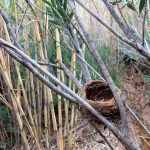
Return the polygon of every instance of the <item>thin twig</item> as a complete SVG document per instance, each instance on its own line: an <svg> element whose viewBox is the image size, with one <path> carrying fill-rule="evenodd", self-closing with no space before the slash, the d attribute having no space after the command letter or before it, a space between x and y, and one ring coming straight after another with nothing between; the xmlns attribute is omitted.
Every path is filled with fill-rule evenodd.
<svg viewBox="0 0 150 150"><path fill-rule="evenodd" d="M37 63L41 65L54 67L58 69L62 69L61 70L63 69L58 65L50 63L37 61Z"/></svg>
<svg viewBox="0 0 150 150"><path fill-rule="evenodd" d="M16 32L16 38L22 25L22 23L25 17L28 7L28 4L25 10L22 18L17 31Z"/></svg>
<svg viewBox="0 0 150 150"><path fill-rule="evenodd" d="M110 143L107 139L102 133L96 126L92 124L92 127L93 125L96 130L104 140L107 144L111 150L115 150L114 149Z"/></svg>
<svg viewBox="0 0 150 150"><path fill-rule="evenodd" d="M72 82L79 88L77 89L81 89L82 85L77 79L75 76L74 78L74 76L71 72L65 65L64 63L59 60L57 61L60 66L64 71Z"/></svg>
<svg viewBox="0 0 150 150"><path fill-rule="evenodd" d="M150 136L150 132L147 128L135 114L131 108L127 105L126 106L129 111L140 125L148 135L149 136Z"/></svg>
<svg viewBox="0 0 150 150"><path fill-rule="evenodd" d="M147 0L145 1L144 14L142 28L142 46L145 46L145 24L147 12Z"/></svg>

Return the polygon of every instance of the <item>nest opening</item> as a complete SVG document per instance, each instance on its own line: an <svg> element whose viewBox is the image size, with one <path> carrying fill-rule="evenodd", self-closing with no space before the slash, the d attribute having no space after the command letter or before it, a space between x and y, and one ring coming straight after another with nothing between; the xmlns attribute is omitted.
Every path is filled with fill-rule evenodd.
<svg viewBox="0 0 150 150"><path fill-rule="evenodd" d="M110 88L105 82L97 80L96 80L94 81L93 81L90 83L86 85L85 92L86 97L88 100L99 101L107 101L113 98L113 96L112 92Z"/></svg>

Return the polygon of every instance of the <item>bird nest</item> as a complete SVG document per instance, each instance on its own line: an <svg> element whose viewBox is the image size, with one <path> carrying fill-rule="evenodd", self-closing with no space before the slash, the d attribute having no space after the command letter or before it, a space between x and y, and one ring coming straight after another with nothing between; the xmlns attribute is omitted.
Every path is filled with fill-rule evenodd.
<svg viewBox="0 0 150 150"><path fill-rule="evenodd" d="M99 112L101 112L99 113L108 119L108 120L116 124L118 124L120 121L120 117L119 110L117 106L111 90L107 83L105 81L99 80L94 80L89 83L87 83L82 87L82 91L83 95L87 100L89 104ZM88 119L91 123L95 123L97 124L104 125L96 119L90 112L82 107L81 107L79 108L82 114L84 119Z"/></svg>

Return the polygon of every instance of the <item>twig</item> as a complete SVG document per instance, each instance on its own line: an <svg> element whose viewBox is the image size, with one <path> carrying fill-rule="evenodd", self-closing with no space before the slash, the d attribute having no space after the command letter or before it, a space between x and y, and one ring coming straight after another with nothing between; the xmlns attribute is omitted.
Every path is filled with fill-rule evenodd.
<svg viewBox="0 0 150 150"><path fill-rule="evenodd" d="M145 46L145 24L147 12L147 0L145 0L144 14L142 28L142 46Z"/></svg>
<svg viewBox="0 0 150 150"><path fill-rule="evenodd" d="M28 8L28 4L27 6L24 13L20 23L17 31L16 32L16 38L22 25L22 23L26 14Z"/></svg>
<svg viewBox="0 0 150 150"><path fill-rule="evenodd" d="M63 69L58 65L50 63L37 61L37 63L41 65L54 67L58 69L62 69L61 70Z"/></svg>
<svg viewBox="0 0 150 150"><path fill-rule="evenodd" d="M77 89L81 89L82 85L77 79L77 78L74 77L70 70L66 67L64 63L59 60L57 61L60 66L64 71L72 82L79 88Z"/></svg>
<svg viewBox="0 0 150 150"><path fill-rule="evenodd" d="M102 133L96 126L92 124L92 127L93 125L96 130L104 140L107 144L111 150L115 150L114 149L110 143Z"/></svg>
<svg viewBox="0 0 150 150"><path fill-rule="evenodd" d="M129 111L140 125L148 135L149 136L150 136L150 132L147 128L135 114L131 108L127 105L126 106Z"/></svg>

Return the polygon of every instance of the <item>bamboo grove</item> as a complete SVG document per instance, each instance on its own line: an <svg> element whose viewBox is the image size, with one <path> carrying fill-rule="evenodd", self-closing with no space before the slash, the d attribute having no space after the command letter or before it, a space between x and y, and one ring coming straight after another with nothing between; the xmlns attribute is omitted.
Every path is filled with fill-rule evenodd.
<svg viewBox="0 0 150 150"><path fill-rule="evenodd" d="M76 148L76 132L78 128L78 123L85 122L81 120L80 106L92 114L97 119L99 123L103 123L116 137L126 149L135 150L141 149L138 142L137 144L129 134L129 129L126 109L120 93L119 84L116 87L117 81L114 83L114 78L111 72L108 68L109 64L106 63L101 53L103 49L99 52L98 47L85 29L84 22L80 19L79 6L97 21L106 28L108 32L115 36L114 40L118 39L120 45L124 46L127 45L133 54L140 62L145 63L149 68L150 53L147 40L142 37L137 36L136 31L129 27L121 14L122 20L107 0L101 0L117 23L120 29L116 30L85 4L85 1L75 0L62 0L58 1L52 0L40 0L36 1L32 0L5 0L0 3L0 128L0 148L5 149L37 149L41 150L46 149L70 150ZM119 112L121 124L117 127L89 104L82 92L84 84L90 82L95 79L100 80L107 83L113 96ZM144 124L137 119L146 134L150 137L150 132ZM140 6L140 13L144 12L144 7ZM106 142L111 150L113 149L109 143L106 138ZM130 4L128 9L133 8ZM146 8L147 1L144 4ZM136 114L130 113L131 116ZM143 32L147 32L144 28ZM110 60L105 56L108 61ZM141 42L144 40L144 44Z"/></svg>

